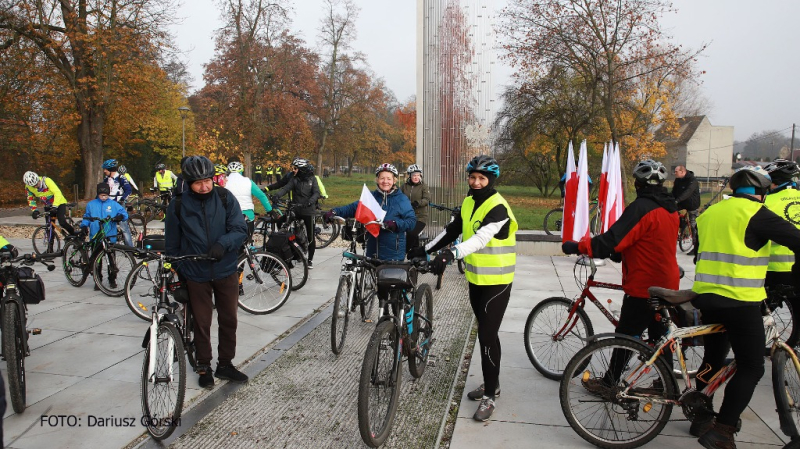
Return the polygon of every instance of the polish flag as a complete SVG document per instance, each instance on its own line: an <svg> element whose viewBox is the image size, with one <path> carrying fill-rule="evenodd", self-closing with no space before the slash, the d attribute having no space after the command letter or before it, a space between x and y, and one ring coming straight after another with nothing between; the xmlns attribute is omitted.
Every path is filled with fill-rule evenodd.
<svg viewBox="0 0 800 449"><path fill-rule="evenodd" d="M607 207L606 195L608 188L608 144L604 144L601 174L600 176L598 193L599 211L601 219L605 216L605 211Z"/></svg>
<svg viewBox="0 0 800 449"><path fill-rule="evenodd" d="M625 205L623 187L621 179L621 164L619 143L617 143L609 153L608 182L608 190L605 197L606 206L604 211L602 232L606 232L617 220L621 215Z"/></svg>
<svg viewBox="0 0 800 449"><path fill-rule="evenodd" d="M579 241L584 238L590 238L589 196L588 177L588 161L586 140L581 143L579 156L577 173L578 177L573 228L571 240L575 241Z"/></svg>
<svg viewBox="0 0 800 449"><path fill-rule="evenodd" d="M572 240L573 229L578 182L575 163L573 147L571 140L568 149L567 162L567 166L565 174L565 194L562 224L562 243L568 241Z"/></svg>
<svg viewBox="0 0 800 449"><path fill-rule="evenodd" d="M355 215L356 220L365 225L367 231L375 237L377 237L380 231L381 226L377 223L368 224L369 222L376 221L382 221L386 214L386 211L382 209L380 205L369 190L365 184L364 184Z"/></svg>

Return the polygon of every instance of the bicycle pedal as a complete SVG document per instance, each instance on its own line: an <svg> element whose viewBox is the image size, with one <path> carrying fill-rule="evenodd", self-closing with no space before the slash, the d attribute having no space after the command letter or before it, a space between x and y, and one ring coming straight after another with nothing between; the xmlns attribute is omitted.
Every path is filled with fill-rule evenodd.
<svg viewBox="0 0 800 449"><path fill-rule="evenodd" d="M32 335L39 335L42 333L42 329L40 328L35 328L31 329L28 329L28 333Z"/></svg>

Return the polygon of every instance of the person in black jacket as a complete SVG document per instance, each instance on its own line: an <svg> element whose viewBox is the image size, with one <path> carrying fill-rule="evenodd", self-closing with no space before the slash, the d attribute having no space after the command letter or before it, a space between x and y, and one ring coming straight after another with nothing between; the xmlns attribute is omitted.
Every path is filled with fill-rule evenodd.
<svg viewBox="0 0 800 449"><path fill-rule="evenodd" d="M687 170L685 166L680 165L675 168L674 173L676 178L673 187L672 194L678 205L679 209L686 209L688 220L691 227L693 239L693 249L687 254L692 255L696 254L698 245L696 220L699 214L700 201L700 193L699 184L693 172Z"/></svg>
<svg viewBox="0 0 800 449"><path fill-rule="evenodd" d="M314 218L316 211L316 203L320 196L320 191L314 174L313 167L306 159L297 158L293 162L292 167L294 175L289 178L287 183L275 193L275 197L279 198L291 192L290 200L295 209L294 210L298 219L302 219L305 225L308 242L308 268L313 268L313 260L315 252Z"/></svg>

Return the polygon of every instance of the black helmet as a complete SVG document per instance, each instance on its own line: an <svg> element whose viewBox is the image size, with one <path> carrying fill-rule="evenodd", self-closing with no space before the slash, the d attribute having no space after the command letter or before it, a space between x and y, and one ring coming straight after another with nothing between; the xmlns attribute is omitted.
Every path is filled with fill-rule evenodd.
<svg viewBox="0 0 800 449"><path fill-rule="evenodd" d="M166 165L162 163L160 163L155 166L156 171L164 170L166 169Z"/></svg>
<svg viewBox="0 0 800 449"><path fill-rule="evenodd" d="M739 169L730 177L729 184L735 194L739 188L753 187L755 195L764 195L772 182L770 175L761 166L746 166Z"/></svg>
<svg viewBox="0 0 800 449"><path fill-rule="evenodd" d="M215 172L215 168L213 163L207 158L203 156L191 156L185 160L182 166L182 172L184 180L189 184L198 180L214 178Z"/></svg>
<svg viewBox="0 0 800 449"><path fill-rule="evenodd" d="M795 162L779 158L764 167L764 171L768 172L773 183L780 184L793 181L791 180L800 174L800 170Z"/></svg>
<svg viewBox="0 0 800 449"><path fill-rule="evenodd" d="M633 175L635 180L643 184L656 185L661 185L667 179L667 171L665 167L662 163L650 159L639 162L633 170Z"/></svg>
<svg viewBox="0 0 800 449"><path fill-rule="evenodd" d="M467 164L466 171L468 174L477 171L486 174L490 174L496 177L496 178L500 176L500 167L495 159L487 155L477 155Z"/></svg>

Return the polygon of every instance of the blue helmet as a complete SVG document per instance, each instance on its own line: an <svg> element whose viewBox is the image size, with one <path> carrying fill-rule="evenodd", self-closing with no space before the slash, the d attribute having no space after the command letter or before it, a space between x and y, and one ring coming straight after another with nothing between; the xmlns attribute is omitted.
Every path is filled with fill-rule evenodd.
<svg viewBox="0 0 800 449"><path fill-rule="evenodd" d="M108 159L102 164L102 168L105 169L110 170L115 169L117 168L119 164L117 160L115 159Z"/></svg>
<svg viewBox="0 0 800 449"><path fill-rule="evenodd" d="M500 167L495 159L486 155L477 155L467 164L466 171L468 174L476 171L486 174L491 174L497 178L500 176Z"/></svg>

